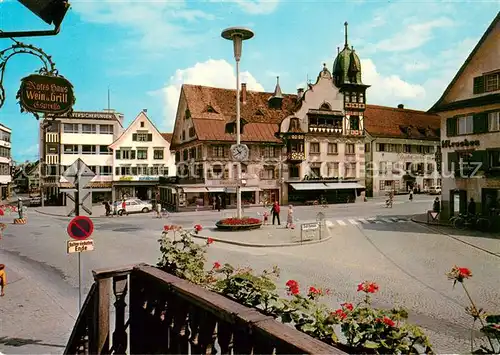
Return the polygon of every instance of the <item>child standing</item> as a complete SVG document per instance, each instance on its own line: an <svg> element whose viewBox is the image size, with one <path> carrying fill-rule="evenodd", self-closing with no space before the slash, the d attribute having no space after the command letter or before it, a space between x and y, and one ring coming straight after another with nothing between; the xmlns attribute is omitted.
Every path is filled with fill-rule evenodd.
<svg viewBox="0 0 500 355"><path fill-rule="evenodd" d="M294 206L290 205L288 210L287 221L286 228L293 228L293 207Z"/></svg>
<svg viewBox="0 0 500 355"><path fill-rule="evenodd" d="M263 214L263 217L264 225L267 225L268 223L269 214L266 210Z"/></svg>

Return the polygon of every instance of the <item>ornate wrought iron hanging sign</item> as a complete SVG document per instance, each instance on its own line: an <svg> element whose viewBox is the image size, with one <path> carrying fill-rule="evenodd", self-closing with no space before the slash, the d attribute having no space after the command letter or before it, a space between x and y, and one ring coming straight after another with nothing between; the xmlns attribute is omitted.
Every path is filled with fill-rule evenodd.
<svg viewBox="0 0 500 355"><path fill-rule="evenodd" d="M29 45L18 42L7 49L0 51L0 109L5 101L5 91L3 87L3 79L6 66L9 59L18 54L29 54L38 57L44 65L37 73L29 75L21 80L21 85L16 97L19 101L21 112L30 112L39 120L39 113L43 113L49 116L71 113L75 100L72 83L59 74L52 59L42 49Z"/></svg>

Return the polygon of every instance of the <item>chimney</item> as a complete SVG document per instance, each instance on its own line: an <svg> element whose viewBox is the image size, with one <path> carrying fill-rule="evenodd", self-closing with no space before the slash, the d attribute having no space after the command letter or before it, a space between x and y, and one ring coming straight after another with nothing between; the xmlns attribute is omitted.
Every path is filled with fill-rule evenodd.
<svg viewBox="0 0 500 355"><path fill-rule="evenodd" d="M241 86L241 99L242 103L244 103L245 105L246 101L247 91L246 86L247 84L246 83L242 83Z"/></svg>
<svg viewBox="0 0 500 355"><path fill-rule="evenodd" d="M147 113L148 110L146 109L141 110L145 113Z"/></svg>
<svg viewBox="0 0 500 355"><path fill-rule="evenodd" d="M298 88L297 91L297 98L299 101L302 97L304 93L304 89L302 88Z"/></svg>
<svg viewBox="0 0 500 355"><path fill-rule="evenodd" d="M396 107L398 107L398 109L404 109L404 104L400 104Z"/></svg>

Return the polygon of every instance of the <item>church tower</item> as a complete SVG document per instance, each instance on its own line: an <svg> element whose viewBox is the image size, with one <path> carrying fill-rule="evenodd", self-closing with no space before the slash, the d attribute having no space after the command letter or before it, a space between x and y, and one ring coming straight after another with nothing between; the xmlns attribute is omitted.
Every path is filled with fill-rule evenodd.
<svg viewBox="0 0 500 355"><path fill-rule="evenodd" d="M346 118L346 127L347 131L352 131L363 130L363 115L366 103L366 89L371 86L363 84L362 77L361 62L354 48L348 44L348 23L345 21L345 42L343 50L338 53L333 65L333 75L334 83L340 90L344 97L344 107Z"/></svg>

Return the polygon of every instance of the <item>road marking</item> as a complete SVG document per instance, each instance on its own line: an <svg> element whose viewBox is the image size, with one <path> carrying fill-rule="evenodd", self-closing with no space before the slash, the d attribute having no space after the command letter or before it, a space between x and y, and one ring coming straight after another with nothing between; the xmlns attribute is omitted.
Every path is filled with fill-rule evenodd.
<svg viewBox="0 0 500 355"><path fill-rule="evenodd" d="M346 224L344 221L340 220L336 220L336 222L340 225L345 226Z"/></svg>
<svg viewBox="0 0 500 355"><path fill-rule="evenodd" d="M355 221L356 220L350 219L349 218L349 222L353 225L357 225L359 223Z"/></svg>
<svg viewBox="0 0 500 355"><path fill-rule="evenodd" d="M360 218L357 220L363 224L368 224L369 223L366 219Z"/></svg>

